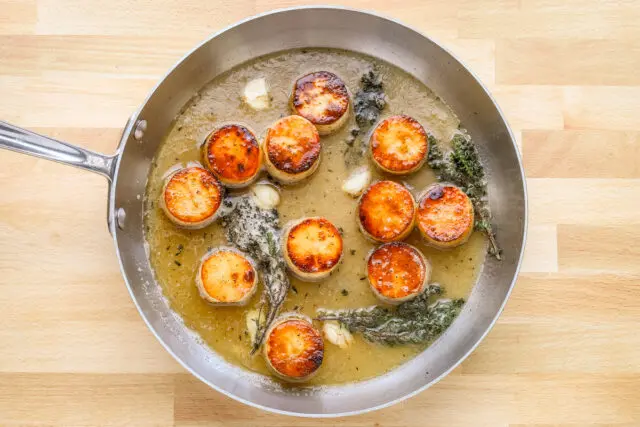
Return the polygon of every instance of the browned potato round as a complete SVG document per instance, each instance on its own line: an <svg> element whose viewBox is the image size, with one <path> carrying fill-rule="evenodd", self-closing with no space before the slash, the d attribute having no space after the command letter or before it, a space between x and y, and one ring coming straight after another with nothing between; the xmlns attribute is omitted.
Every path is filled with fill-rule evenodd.
<svg viewBox="0 0 640 427"><path fill-rule="evenodd" d="M360 228L364 235L374 241L385 242L401 240L408 236L414 226L415 212L415 202L413 196L403 185L390 181L380 181L371 185L361 196L358 207L358 218Z"/></svg>
<svg viewBox="0 0 640 427"><path fill-rule="evenodd" d="M318 217L312 217L299 220L292 224L285 233L283 241L283 252L289 269L302 280L311 281L321 280L329 276L339 264L343 253L343 241L339 231L331 222L324 218Z"/></svg>
<svg viewBox="0 0 640 427"><path fill-rule="evenodd" d="M451 184L434 184L425 190L418 201L417 225L422 235L430 245L443 249L459 246L467 241L473 230L474 224L474 209L471 200L461 189Z"/></svg>
<svg viewBox="0 0 640 427"><path fill-rule="evenodd" d="M409 174L419 169L426 161L428 150L428 138L424 129L414 118L404 115L396 115L388 118L380 122L371 134L369 145L373 161L383 171L394 174Z"/></svg>
<svg viewBox="0 0 640 427"><path fill-rule="evenodd" d="M237 124L231 124L220 127L208 135L203 146L203 155L204 163L223 184L232 187L240 187L250 184L258 175L261 165L261 151L257 140L253 132L244 126Z"/></svg>
<svg viewBox="0 0 640 427"><path fill-rule="evenodd" d="M301 382L309 379L315 374L322 363L324 355L324 344L322 336L313 326L307 317L295 314L283 314L272 326L267 333L264 345L264 354L268 367L280 378L292 382Z"/></svg>
<svg viewBox="0 0 640 427"><path fill-rule="evenodd" d="M169 219L181 227L194 229L205 227L214 221L223 197L223 188L213 174L204 168L196 166L191 166L177 171L170 175L165 181L161 198L161 206Z"/></svg>
<svg viewBox="0 0 640 427"><path fill-rule="evenodd" d="M291 107L294 113L307 119L315 125L321 135L327 135L340 128L348 120L350 99L348 91L343 81L335 74L325 71L318 71L306 75L300 78L295 82L291 98Z"/></svg>
<svg viewBox="0 0 640 427"><path fill-rule="evenodd" d="M381 246L371 252L367 260L367 276L371 288L378 298L384 302L395 305L413 298L422 293L430 278L431 266L424 256L417 248L402 242L392 242Z"/></svg>
<svg viewBox="0 0 640 427"><path fill-rule="evenodd" d="M321 146L319 134L313 124L303 117L294 115L281 118L269 127L263 146L265 157L265 164L270 175L285 184L295 183L309 176L317 170L320 160Z"/></svg>
<svg viewBox="0 0 640 427"><path fill-rule="evenodd" d="M233 248L220 248L210 252L203 257L197 271L196 284L202 298L213 304L220 305L244 305L256 291L258 280L258 276L253 262L248 258Z"/></svg>

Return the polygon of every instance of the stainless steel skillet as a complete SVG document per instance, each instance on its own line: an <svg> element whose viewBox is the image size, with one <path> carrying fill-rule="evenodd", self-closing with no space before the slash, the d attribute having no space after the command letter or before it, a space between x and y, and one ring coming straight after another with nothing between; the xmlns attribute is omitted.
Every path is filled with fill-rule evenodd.
<svg viewBox="0 0 640 427"><path fill-rule="evenodd" d="M460 363L478 344L494 324L512 289L520 265L526 233L526 192L522 168L514 139L495 101L473 75L450 53L428 38L398 22L369 13L333 7L306 7L275 11L245 20L218 33L185 56L156 87L126 126L116 153L108 156L76 147L0 122L0 147L22 152L97 172L109 179L108 225L116 246L122 272L129 291L142 317L164 347L191 373L215 389L244 403L270 411L293 415L321 417L355 414L385 407L417 393L435 383ZM211 79L234 66L258 56L286 49L302 47L329 47L347 49L381 58L407 71L430 87L453 108L478 145L489 173L490 202L497 226L499 243L504 250L504 260L488 259L461 315L440 339L416 358L385 375L365 382L319 389L285 390L268 380L228 364L199 341L169 308L156 283L144 249L142 200L152 159L172 121L189 99Z"/></svg>

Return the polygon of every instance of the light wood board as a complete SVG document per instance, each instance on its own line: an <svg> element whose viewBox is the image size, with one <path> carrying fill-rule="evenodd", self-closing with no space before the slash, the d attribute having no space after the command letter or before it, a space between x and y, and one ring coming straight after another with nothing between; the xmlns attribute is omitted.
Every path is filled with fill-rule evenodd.
<svg viewBox="0 0 640 427"><path fill-rule="evenodd" d="M103 177L1 150L0 159L0 426L304 426L327 425L356 426L626 427L640 425L640 151L640 0L429 0L382 1L351 0L343 5L376 10L415 26L455 51L494 92L519 140L528 179L530 215L529 237L522 273L505 313L480 347L459 368L433 388L401 404L369 415L326 421L286 418L248 408L207 388L184 371L157 343L138 315L123 284L105 220L106 183ZM299 4L293 0L0 0L0 119L99 151L113 151L123 124L161 76L184 52L213 32L244 17L271 9Z"/></svg>

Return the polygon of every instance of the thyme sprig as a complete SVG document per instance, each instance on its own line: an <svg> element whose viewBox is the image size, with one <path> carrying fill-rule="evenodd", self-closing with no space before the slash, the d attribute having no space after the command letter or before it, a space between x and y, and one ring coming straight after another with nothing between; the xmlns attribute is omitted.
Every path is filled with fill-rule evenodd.
<svg viewBox="0 0 640 427"><path fill-rule="evenodd" d="M442 299L438 300L434 303L430 303L430 296L442 294L441 287L437 284L431 284L422 294L410 301L401 304L394 310L378 306L345 310L335 310L319 309L317 320L335 320L341 322L351 333L359 333L369 341L389 345L425 343L431 341L441 334L453 321L460 311L465 300L459 299L454 300Z"/></svg>
<svg viewBox="0 0 640 427"><path fill-rule="evenodd" d="M485 177L484 168L481 162L476 148L468 134L461 132L454 135L451 141L451 151L447 153L443 152L437 141L433 136L429 136L428 164L436 173L440 181L449 182L459 186L469 197L473 204L475 213L475 229L485 234L489 240L488 252L497 259L501 260L501 250L497 243L492 225L492 216L487 197L487 182Z"/></svg>
<svg viewBox="0 0 640 427"><path fill-rule="evenodd" d="M249 254L259 265L262 275L264 286L261 311L266 307L266 314L263 322L259 323L253 344L251 354L255 353L261 345L264 339L266 331L275 319L285 299L291 283L286 272L286 267L279 240L279 216L275 209L267 210L259 208L250 197L244 196L235 201L234 207L223 219L222 223L225 228L228 241L239 249Z"/></svg>

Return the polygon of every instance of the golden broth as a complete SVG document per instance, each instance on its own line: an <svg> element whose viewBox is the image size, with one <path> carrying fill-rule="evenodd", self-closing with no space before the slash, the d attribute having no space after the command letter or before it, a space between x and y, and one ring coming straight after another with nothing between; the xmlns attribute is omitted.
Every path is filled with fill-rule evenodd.
<svg viewBox="0 0 640 427"><path fill-rule="evenodd" d="M177 118L157 154L148 181L145 218L150 259L157 279L172 307L184 320L186 325L196 331L211 348L230 362L256 372L269 374L261 354L249 356L250 343L245 324L245 312L258 306L261 288L246 307L212 307L201 299L194 283L197 264L209 248L227 244L222 227L217 222L201 230L186 230L178 228L167 219L158 205L164 177L173 167L200 160L200 144L210 131L225 122L237 122L250 126L260 138L272 121L289 114L288 99L294 80L304 73L320 70L332 71L343 79L353 94L358 91L361 74L373 64L381 74L388 103L381 117L402 113L411 115L439 140L448 141L460 123L449 107L424 85L398 68L377 59L349 52L321 49L307 49L281 52L243 64L214 79L191 101ZM350 170L344 162L345 141L355 122L354 115L339 132L322 138L322 159L318 171L306 181L294 186L281 187L281 202L278 208L282 225L288 221L306 216L324 216L343 230L345 254L339 270L322 283L305 283L295 279L282 311L299 311L313 318L318 307L335 308L362 307L378 303L365 279L365 256L375 246L361 236L355 218L356 201L340 189ZM416 355L426 347L414 345L390 347L369 343L356 334L354 344L345 350L325 341L325 358L317 375L307 384L320 385L357 381L380 375ZM480 233L473 233L468 243L451 251L438 251L423 244L415 229L407 241L420 249L433 265L432 281L442 283L447 297L468 297L485 257L486 241ZM255 112L242 102L241 95L246 82L264 76L270 86L271 108ZM365 155L362 162L370 164L374 179L388 178L405 183L415 194L436 180L428 165L408 177L391 177L378 173Z"/></svg>

